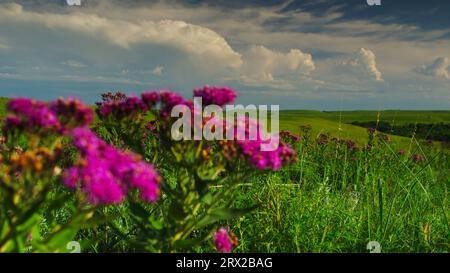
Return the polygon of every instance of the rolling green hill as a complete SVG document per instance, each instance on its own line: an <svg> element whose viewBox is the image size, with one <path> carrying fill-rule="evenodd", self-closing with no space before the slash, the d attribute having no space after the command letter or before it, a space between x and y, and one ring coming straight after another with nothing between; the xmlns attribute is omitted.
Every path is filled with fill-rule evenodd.
<svg viewBox="0 0 450 273"><path fill-rule="evenodd" d="M282 114L280 116L280 129L290 130L292 133L299 134L301 125L311 125L312 128L311 131L312 136L317 136L322 133L329 133L333 136L348 139L352 139L358 143L361 144L365 143L368 139L367 129L361 127L343 123L341 123L327 119L322 118L306 117L300 116L296 117L293 115L286 116ZM391 135L392 141L402 148L409 146L411 141L409 138Z"/></svg>
<svg viewBox="0 0 450 273"><path fill-rule="evenodd" d="M368 138L367 129L359 126L348 124L357 121L361 122L374 121L384 121L394 125L399 125L421 123L430 124L441 123L450 123L450 111L419 111L403 110L371 111L337 111L325 112L310 110L288 110L280 112L280 128L289 130L295 133L299 133L299 126L308 124L312 126L312 134L316 135L329 132L333 136L338 136L342 138L350 138L359 143L365 142ZM390 135L394 143L403 148L411 145L411 138L405 137Z"/></svg>
<svg viewBox="0 0 450 273"><path fill-rule="evenodd" d="M395 125L413 123L450 123L450 111L426 111L404 110L364 111L360 110L356 111L323 111L325 112L309 110L288 110L284 111L281 111L281 115L287 118L292 117L304 117L321 118L338 122L349 123L356 121L363 122L380 120Z"/></svg>

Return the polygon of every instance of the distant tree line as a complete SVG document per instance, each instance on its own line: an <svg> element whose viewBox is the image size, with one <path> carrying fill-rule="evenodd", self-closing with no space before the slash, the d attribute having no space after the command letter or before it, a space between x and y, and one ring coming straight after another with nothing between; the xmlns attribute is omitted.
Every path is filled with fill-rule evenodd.
<svg viewBox="0 0 450 273"><path fill-rule="evenodd" d="M450 123L436 123L432 124L428 123L405 124L392 126L389 122L382 121L376 122L377 121L361 122L355 121L350 124L366 128L375 128L379 131L385 133L402 136L411 137L414 133L416 138L421 139L437 141L450 142Z"/></svg>

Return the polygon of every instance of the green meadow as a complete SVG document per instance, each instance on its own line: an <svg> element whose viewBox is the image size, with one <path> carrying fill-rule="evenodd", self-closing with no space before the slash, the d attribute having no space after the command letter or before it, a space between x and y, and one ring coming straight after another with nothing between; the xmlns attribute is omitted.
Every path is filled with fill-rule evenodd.
<svg viewBox="0 0 450 273"><path fill-rule="evenodd" d="M275 172L257 173L239 183L232 202L226 204L238 208L257 207L253 212L236 218L222 221L220 225L230 227L240 242L234 252L370 252L369 242L379 244L381 252L450 252L449 202L448 195L450 184L450 159L448 146L438 143L428 143L423 139L389 135L390 141L386 141L386 135L376 133L371 135L366 128L348 124L357 121L383 121L398 125L419 123L450 124L450 111L345 111L329 112L298 110L280 111L280 128L301 136L301 141L290 143L298 156L297 162ZM84 242L84 251L89 252L126 252L141 251L128 242L129 238L140 238L145 234L129 215L128 204L117 207L105 208L101 213L122 215L119 220L99 227L78 232L74 239ZM179 184L177 168L170 166L162 167L151 161L159 168L164 170L164 180L173 185ZM209 241L198 246L192 250L198 252L214 252ZM6 99L0 99L0 116L4 116ZM116 232L117 225L123 228L123 233ZM196 230L194 234L202 234L203 230ZM353 146L348 140L354 141L357 145ZM311 127L306 133L304 126ZM123 234L127 234L128 238L124 240ZM43 224L43 231L48 228ZM150 206L147 212L153 211Z"/></svg>
<svg viewBox="0 0 450 273"><path fill-rule="evenodd" d="M280 112L280 129L288 130L297 133L300 131L300 126L309 124L312 128L312 134L317 135L329 133L332 136L353 140L360 144L366 142L368 138L367 129L362 127L350 124L351 122L384 121L394 125L399 125L421 123L450 123L450 111L404 111L398 110L376 111L351 111L329 112L298 110L288 110ZM410 138L401 136L390 135L393 144L402 149L410 147L415 141Z"/></svg>

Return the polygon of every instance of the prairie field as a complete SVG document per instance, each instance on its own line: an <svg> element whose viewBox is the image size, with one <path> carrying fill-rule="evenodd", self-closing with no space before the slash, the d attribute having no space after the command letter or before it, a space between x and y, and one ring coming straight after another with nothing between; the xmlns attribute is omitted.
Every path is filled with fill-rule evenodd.
<svg viewBox="0 0 450 273"><path fill-rule="evenodd" d="M117 117L103 117L98 110L90 129L103 141L114 147L139 153L142 159L157 169L165 186L161 186L161 195L156 203L138 201L135 195L116 205L94 203L94 207L89 208L89 218L84 210L78 211L78 194L74 197L60 182L66 178L38 176L39 183L52 185L45 195L46 204L33 210L35 217L22 223L6 225L0 231L0 251L64 251L66 241L80 241L84 252L132 252L136 251L167 252L210 252L215 250L211 238L211 230L221 226L226 227L237 241L233 252L370 252L369 241L380 245L382 252L448 252L450 248L449 204L448 193L450 182L450 150L447 143L411 137L392 135L350 124L354 122L384 121L393 124L450 124L450 111L352 111L330 112L298 110L280 111L280 125L285 143L295 151L296 159L275 171L259 170L246 166L243 158L234 158L229 164L218 151L219 157L213 160L215 144L208 144L208 149L171 143L171 153L160 149L164 144L163 136L155 137L145 133L140 146L136 144L136 135L148 121L149 116ZM63 153L55 164L63 171L76 162L76 137L72 145L63 137ZM11 135L5 130L5 136L16 136L13 142L24 150L31 149L34 137ZM8 99L0 99L0 116L6 116ZM3 170L9 170L15 164L14 156L4 162ZM40 240L31 246L26 243L31 234ZM74 224L61 234L57 230L70 223ZM26 230L9 237L7 230ZM80 214L90 220L72 220ZM88 112L97 107L86 105L83 111ZM28 174L33 183L37 170ZM197 173L192 178L185 177L193 170ZM177 231L181 233L184 239L178 242ZM59 198L66 200L62 203L52 203ZM156 112L150 114L151 119L159 116ZM7 175L1 179L8 181L13 178ZM8 150L3 150L4 158L8 158ZM218 210L208 211L213 204ZM206 184L199 189L199 181ZM171 238L178 243L173 243L166 238ZM0 191L4 198L7 191Z"/></svg>

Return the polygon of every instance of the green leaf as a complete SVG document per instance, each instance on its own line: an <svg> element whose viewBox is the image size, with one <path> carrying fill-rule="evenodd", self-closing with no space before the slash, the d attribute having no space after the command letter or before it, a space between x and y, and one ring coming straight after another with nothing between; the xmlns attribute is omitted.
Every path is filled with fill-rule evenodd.
<svg viewBox="0 0 450 273"><path fill-rule="evenodd" d="M197 174L200 179L204 181L212 181L216 180L221 172L224 171L224 167L222 166L212 166L202 165L204 166L200 166L197 170Z"/></svg>
<svg viewBox="0 0 450 273"><path fill-rule="evenodd" d="M28 219L24 221L21 225L17 226L17 231L18 233L27 232L27 231L32 229L33 227L37 225L37 223L41 220L42 216L40 214L34 213L36 214L31 215Z"/></svg>
<svg viewBox="0 0 450 273"><path fill-rule="evenodd" d="M14 250L14 245L15 245L13 240L9 240L3 245L4 246L0 248L0 253L6 253L13 252Z"/></svg>
<svg viewBox="0 0 450 273"><path fill-rule="evenodd" d="M155 219L153 216L150 216L149 219L149 221L151 225L154 229L159 230L163 229L163 222L160 220Z"/></svg>
<svg viewBox="0 0 450 273"><path fill-rule="evenodd" d="M2 224L2 226L0 230L1 231L0 235L0 239L2 239L9 231L9 227L10 229L8 222L9 221L4 220Z"/></svg>
<svg viewBox="0 0 450 273"><path fill-rule="evenodd" d="M205 204L209 205L212 204L213 200L214 200L213 195L211 192L206 193L203 197L202 195L202 201L206 203Z"/></svg>
<svg viewBox="0 0 450 273"><path fill-rule="evenodd" d="M34 241L41 241L42 239L42 237L40 231L40 227L39 225L36 225L32 228L31 233L33 242Z"/></svg>

